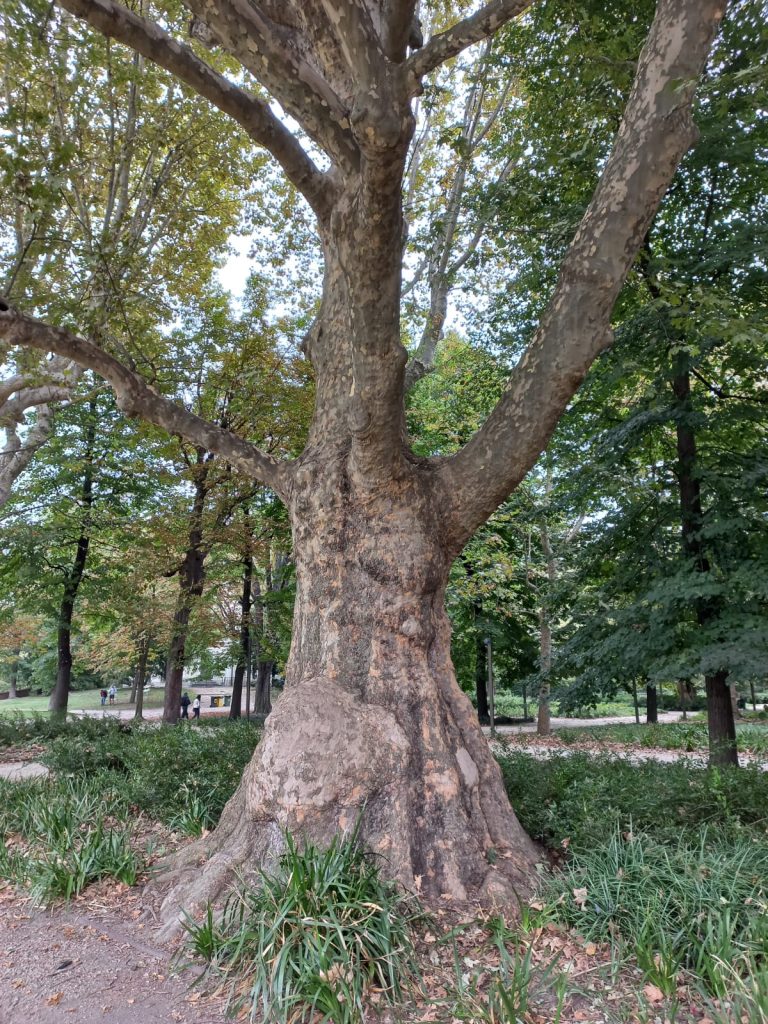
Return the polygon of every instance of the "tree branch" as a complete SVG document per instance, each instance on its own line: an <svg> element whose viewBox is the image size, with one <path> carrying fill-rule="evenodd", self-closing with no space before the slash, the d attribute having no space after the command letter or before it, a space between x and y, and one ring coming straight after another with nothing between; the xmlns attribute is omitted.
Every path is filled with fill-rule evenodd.
<svg viewBox="0 0 768 1024"><path fill-rule="evenodd" d="M726 5L724 0L661 0L640 58L634 82L614 146L594 194L565 257L554 292L533 339L510 378L505 393L483 426L460 452L441 463L439 474L450 508L448 529L453 543L460 547L524 477L547 443L559 419L596 357L612 342L610 323L614 303L657 209L684 154L697 137L690 112L696 85Z"/></svg>
<svg viewBox="0 0 768 1024"><path fill-rule="evenodd" d="M346 168L356 168L359 162L359 154L349 129L349 111L326 78L304 58L295 44L294 34L265 15L257 4L248 0L185 0L186 4L211 31L217 41L257 78L289 114L295 118L311 138L339 165Z"/></svg>
<svg viewBox="0 0 768 1024"><path fill-rule="evenodd" d="M13 309L4 301L0 299L0 337L8 343L57 353L88 367L106 380L114 390L118 407L129 416L138 416L174 434L184 437L207 450L218 453L248 477L259 480L271 488L286 502L291 489L291 472L287 464L276 461L245 440L195 415L151 388L139 374L131 370L96 345L68 331L48 325Z"/></svg>
<svg viewBox="0 0 768 1024"><path fill-rule="evenodd" d="M331 184L328 176L320 171L295 138L262 101L231 83L202 60L187 46L180 43L155 23L141 17L112 0L57 0L63 8L83 19L100 32L123 43L170 72L237 122L253 140L269 151L282 167L290 181L305 198L321 221L327 218L331 203Z"/></svg>
<svg viewBox="0 0 768 1024"><path fill-rule="evenodd" d="M477 13L463 20L444 32L432 37L422 48L405 61L403 66L412 83L412 90L414 94L420 91L422 78L429 73L470 46L491 36L507 22L520 15L531 6L533 0L493 0Z"/></svg>

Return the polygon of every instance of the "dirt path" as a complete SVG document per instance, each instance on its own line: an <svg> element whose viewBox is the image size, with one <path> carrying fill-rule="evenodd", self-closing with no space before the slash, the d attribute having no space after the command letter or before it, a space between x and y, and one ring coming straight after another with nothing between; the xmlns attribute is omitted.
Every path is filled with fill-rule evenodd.
<svg viewBox="0 0 768 1024"><path fill-rule="evenodd" d="M139 1024L221 1024L225 1019L223 1003L188 987L194 976L191 972L181 977L170 974L168 950L153 944L148 927L130 918L135 897L126 893L122 910L94 911L93 906L47 912L29 908L0 892L0 1024Z"/></svg>

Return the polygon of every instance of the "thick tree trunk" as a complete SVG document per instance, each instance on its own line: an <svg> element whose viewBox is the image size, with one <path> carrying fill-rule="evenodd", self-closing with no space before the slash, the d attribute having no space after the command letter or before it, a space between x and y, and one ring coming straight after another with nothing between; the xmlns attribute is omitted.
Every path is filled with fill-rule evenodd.
<svg viewBox="0 0 768 1024"><path fill-rule="evenodd" d="M677 405L676 433L683 551L693 563L697 572L707 575L710 571L710 564L702 536L704 522L698 466L696 437L691 426L692 409L690 372L687 354L683 352L676 356L675 374L672 386ZM727 681L728 671L722 670L705 678L707 700L710 764L738 764L738 758L734 718ZM704 627L719 615L721 608L717 598L698 598L695 603L695 614L699 626Z"/></svg>
<svg viewBox="0 0 768 1024"><path fill-rule="evenodd" d="M344 469L323 480L318 467L333 462L327 457L305 462L305 482L292 507L297 584L293 639L283 695L267 720L263 739L215 833L189 848L177 863L163 915L175 925L180 905L194 911L219 893L238 869L246 872L268 867L282 848L282 829L324 844L339 830L351 830L364 808L360 834L367 846L378 854L387 873L430 898L444 897L456 903L473 898L501 898L513 905L530 890L540 852L520 827L506 797L501 776L468 698L458 688L450 658L450 629L443 603L451 556L440 547L437 512L416 473L358 498Z"/></svg>
<svg viewBox="0 0 768 1024"><path fill-rule="evenodd" d="M253 557L249 554L243 560L243 579L241 601L241 614L240 637L238 659L233 680L233 688L229 715L230 719L236 719L241 717L243 680L250 651L251 615L251 593L253 570Z"/></svg>
<svg viewBox="0 0 768 1024"><path fill-rule="evenodd" d="M658 708L657 689L654 685L646 684L646 724L656 724L658 721Z"/></svg>
<svg viewBox="0 0 768 1024"><path fill-rule="evenodd" d="M265 718L272 712L271 695L271 685L274 662L262 660L258 662L254 686L254 704L253 711L256 716Z"/></svg>

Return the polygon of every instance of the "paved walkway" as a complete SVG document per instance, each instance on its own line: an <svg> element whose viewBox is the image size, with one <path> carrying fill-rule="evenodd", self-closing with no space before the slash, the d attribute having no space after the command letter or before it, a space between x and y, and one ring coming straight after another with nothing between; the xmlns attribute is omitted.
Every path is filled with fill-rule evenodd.
<svg viewBox="0 0 768 1024"><path fill-rule="evenodd" d="M635 716L620 716L589 718L571 718L551 717L551 728L553 732L564 729L573 728L589 728L606 725L636 724ZM497 734L511 734L536 733L536 722L522 724L512 725L500 725L496 727ZM658 722L662 724L676 722L682 719L682 711L668 711L658 713ZM489 734L491 729L484 726L484 733ZM641 725L643 720L641 716Z"/></svg>
<svg viewBox="0 0 768 1024"><path fill-rule="evenodd" d="M11 781L19 781L47 776L50 770L44 765L38 762L12 762L0 763L0 779L5 779Z"/></svg>

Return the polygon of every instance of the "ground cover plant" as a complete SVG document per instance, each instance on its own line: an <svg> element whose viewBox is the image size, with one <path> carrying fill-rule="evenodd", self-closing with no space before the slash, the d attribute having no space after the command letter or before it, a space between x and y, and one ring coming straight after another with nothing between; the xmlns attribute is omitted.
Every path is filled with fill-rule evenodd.
<svg viewBox="0 0 768 1024"><path fill-rule="evenodd" d="M768 978L765 967L768 939L765 880L768 875L768 777L756 769L703 769L684 764L632 763L578 753L539 761L521 751L499 757L507 791L525 827L558 855L561 866L543 886L540 906L551 916L595 941L611 941L620 957L636 959L650 987L674 1004L683 978L700 988L715 1020L759 1020L768 1003Z"/></svg>
<svg viewBox="0 0 768 1024"><path fill-rule="evenodd" d="M382 879L377 863L359 846L356 829L350 836L336 837L324 851L310 844L299 850L289 834L285 835L286 848L276 873L262 874L258 886L243 885L230 896L219 921L210 906L203 922L187 921L188 948L206 961L207 970L227 981L232 1011L246 1012L253 1018L287 1023L322 1019L337 1024L354 1024L364 1018L365 1004L372 993L385 1003L400 1002L414 985L415 963L411 926L421 912L413 899L405 899L396 886Z"/></svg>
<svg viewBox="0 0 768 1024"><path fill-rule="evenodd" d="M125 797L117 786L108 784L102 776L91 779L50 779L21 782L0 781L0 833L4 838L0 851L0 877L26 889L35 903L45 905L77 896L92 882L107 877L129 886L135 885L145 865L147 853L138 848L136 828Z"/></svg>

